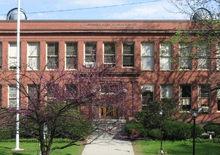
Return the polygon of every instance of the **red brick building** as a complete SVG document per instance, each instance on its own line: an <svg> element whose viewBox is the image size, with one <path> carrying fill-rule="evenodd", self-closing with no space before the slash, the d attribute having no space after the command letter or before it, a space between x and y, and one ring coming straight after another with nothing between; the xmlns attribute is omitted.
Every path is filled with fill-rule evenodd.
<svg viewBox="0 0 220 155"><path fill-rule="evenodd" d="M218 47L201 47L201 51L208 51L206 57L190 60L181 60L183 63L172 63L169 61L170 57L181 55L182 43L171 45L163 43L168 39L178 30L180 23L183 29L192 29L193 25L192 21L63 21L42 21L38 20L34 21L29 20L27 21L21 21L21 64L28 64L33 68L37 70L43 69L48 61L64 60L57 64L61 70L64 66L67 70L69 65L73 70L75 66L68 60L74 57L78 58L78 63L88 66L93 65L90 54L85 50L90 47L95 47L97 65L101 65L104 63L114 65L113 59L105 59L105 57L114 58L112 57L120 58L120 61L116 64L125 74L131 82L129 91L143 100L135 107L139 110L144 109L146 102L145 98L156 101L165 98L172 98L178 101L181 109L185 111L189 111L194 108L200 108L201 112L197 118L197 123L220 122L220 93L218 96L218 89L213 90L220 82L218 78L219 71L218 56L214 52ZM9 73L14 69L13 62L15 58L17 21L0 21L0 34L1 69L5 74ZM2 106L8 107L13 104L13 89L8 85L2 84ZM21 65L21 71L27 71L30 69L25 65ZM194 47L187 48L187 52L196 51ZM69 53L67 49L77 49L77 52ZM129 112L124 116L127 118L133 114ZM112 51L107 50L106 46L111 46ZM48 66L47 69L52 69L52 66ZM109 117L116 118L115 114ZM210 90L206 89L208 83ZM183 72L174 70L185 70ZM129 104L133 105L132 100ZM54 52L47 52L52 50Z"/></svg>

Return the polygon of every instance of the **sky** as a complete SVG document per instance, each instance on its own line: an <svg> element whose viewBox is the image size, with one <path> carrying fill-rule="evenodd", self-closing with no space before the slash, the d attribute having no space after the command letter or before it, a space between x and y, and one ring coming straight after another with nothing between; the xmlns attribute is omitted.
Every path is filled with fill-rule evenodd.
<svg viewBox="0 0 220 155"><path fill-rule="evenodd" d="M182 14L173 13L178 11L173 5L169 3L169 0L20 0L21 7L25 12L29 20L186 20L190 19ZM0 20L5 20L8 12L12 9L18 6L17 0L0 0L0 7L1 5L0 14Z"/></svg>

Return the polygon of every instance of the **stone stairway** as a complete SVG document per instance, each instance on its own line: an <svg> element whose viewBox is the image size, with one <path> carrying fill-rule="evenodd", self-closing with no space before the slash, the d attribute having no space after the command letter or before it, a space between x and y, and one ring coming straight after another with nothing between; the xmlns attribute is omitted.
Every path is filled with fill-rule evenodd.
<svg viewBox="0 0 220 155"><path fill-rule="evenodd" d="M124 131L126 124L126 120L124 119L101 119L97 120L93 120L93 125L95 129L88 141L89 143L94 141L95 140L106 140L117 139L117 135L124 135Z"/></svg>

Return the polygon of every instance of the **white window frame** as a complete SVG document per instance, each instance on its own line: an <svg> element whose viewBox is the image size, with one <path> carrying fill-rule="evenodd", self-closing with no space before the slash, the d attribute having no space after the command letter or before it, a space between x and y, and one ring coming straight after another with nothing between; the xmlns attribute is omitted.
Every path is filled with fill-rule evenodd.
<svg viewBox="0 0 220 155"><path fill-rule="evenodd" d="M29 70L39 70L40 66L40 60L39 62L40 56L40 44L37 42L33 43L28 43L27 46L27 51L28 49L27 56L27 63L28 61L27 68ZM36 65L34 68L32 65L32 60L33 62L32 58L35 58L37 62L36 63L35 61ZM32 50L31 52L29 47L32 45L32 47L36 48L34 49L30 49ZM36 54L32 54L34 50L38 50L33 53L37 53L37 56Z"/></svg>
<svg viewBox="0 0 220 155"><path fill-rule="evenodd" d="M161 85L160 88L160 98L163 99L169 98L173 98L173 85ZM166 92L165 96L163 95L163 91L167 91Z"/></svg>
<svg viewBox="0 0 220 155"><path fill-rule="evenodd" d="M48 62L48 58L57 58L57 61L54 63L58 65L55 67L59 68L59 60L58 62L59 58L59 43L57 42L47 42L46 46L46 50L47 52L46 52L47 66L47 70L51 70L55 69L54 64L47 64L52 62ZM57 55L48 55L48 48L48 44L54 44L55 47L57 43L58 49L57 47L58 52L57 50ZM48 66L52 67L53 68L48 68Z"/></svg>
<svg viewBox="0 0 220 155"><path fill-rule="evenodd" d="M87 42L84 44L84 64L86 68L95 67L96 67L97 53L97 42ZM86 44L88 43L90 43L88 44L92 43L96 44L96 48L91 50L94 51L95 51L94 55L95 56L91 58L95 59L95 62L94 60L90 62L91 61L86 61L86 56L92 56L91 53L86 53Z"/></svg>
<svg viewBox="0 0 220 155"><path fill-rule="evenodd" d="M153 70L154 68L154 43L148 43L145 42L141 43L141 69L144 70ZM144 63L144 59L147 59L146 63L145 61ZM150 66L148 67L144 67L144 65Z"/></svg>
<svg viewBox="0 0 220 155"><path fill-rule="evenodd" d="M65 52L66 50L65 55L65 69L68 70L73 70L77 69L78 63L78 43L76 42L66 42L65 45ZM70 52L73 52L71 55L68 55L67 50L67 44L72 44L70 45L75 47L76 45L75 54L74 53L73 51ZM75 62L73 63L75 63L73 68L70 68L71 65L66 64L69 62L67 60L68 58L73 59L73 62L75 58Z"/></svg>
<svg viewBox="0 0 220 155"><path fill-rule="evenodd" d="M173 65L172 66L172 62L170 62L171 58L173 54L173 49L171 48L173 48L172 44L166 43L161 43L160 46L160 70L171 70ZM162 64L162 61L163 59L167 61L165 62L168 63L168 67L163 68L165 67L163 66L161 66L165 63ZM167 58L168 60L168 61L166 60Z"/></svg>
<svg viewBox="0 0 220 155"><path fill-rule="evenodd" d="M16 108L17 107L16 103L17 105L16 99L17 101L16 93L17 93L16 89L16 85L9 85L8 88L8 108ZM15 105L12 105L10 104L12 100L13 101L15 102L13 104ZM13 95L11 91L11 90L15 91Z"/></svg>
<svg viewBox="0 0 220 155"><path fill-rule="evenodd" d="M217 45L216 50L217 48L216 55L216 69L219 70L220 70L220 43L217 43Z"/></svg>
<svg viewBox="0 0 220 155"><path fill-rule="evenodd" d="M128 67L132 68L135 67L135 42L126 42L122 43L122 56L123 54L122 63L122 67L125 68L130 68ZM133 54L124 54L124 44L133 44ZM127 56L128 57L133 57L133 61L134 61L133 65L131 66L124 65L123 59L125 59L123 58Z"/></svg>
<svg viewBox="0 0 220 155"><path fill-rule="evenodd" d="M179 90L179 103L180 111L185 111L187 110L182 110L181 105L181 100L183 104L183 105L187 105L187 102L190 106L190 109L192 109L192 85L186 84L188 85L180 85L179 88L180 92ZM191 97L182 97L182 86L190 86Z"/></svg>
<svg viewBox="0 0 220 155"><path fill-rule="evenodd" d="M199 101L198 108L204 107L201 105L201 100L204 99L208 98L206 99L208 99L208 107L210 107L211 95L211 88L209 84L210 89L208 93L209 93L208 96L208 97L205 97L201 96L201 87L205 85L202 84L200 85L199 86L199 90L198 88L199 94Z"/></svg>
<svg viewBox="0 0 220 155"><path fill-rule="evenodd" d="M106 65L110 67L114 67L116 63L116 45L114 42L104 42L103 45L103 61L104 65ZM114 50L113 48L114 54L106 54L105 51L105 44L114 44ZM115 60L112 61L114 62L106 62L104 61L109 57L113 57ZM106 56L107 58L105 58Z"/></svg>
<svg viewBox="0 0 220 155"><path fill-rule="evenodd" d="M209 45L205 44L201 45L199 45L198 48L198 69L201 70L209 70L211 66L211 49ZM203 58L206 62L206 65L209 65L205 68L201 67L200 64L200 60L202 60ZM206 54L209 53L208 55ZM205 49L205 53L204 51Z"/></svg>
<svg viewBox="0 0 220 155"><path fill-rule="evenodd" d="M220 112L220 110L218 110L218 101L220 100L220 85L217 86L217 90L216 90L217 95L216 96L217 96L217 112ZM220 106L220 105L219 105ZM220 108L220 107L219 108Z"/></svg>
<svg viewBox="0 0 220 155"><path fill-rule="evenodd" d="M191 55L192 51L192 45L189 43L180 43L179 46L179 69L186 69L191 70L192 68L192 59L188 57L192 56ZM182 60L184 64L183 66L182 64Z"/></svg>
<svg viewBox="0 0 220 155"><path fill-rule="evenodd" d="M141 87L141 101L142 109L143 111L143 107L147 107L148 105L143 104L143 95L142 94L145 92L152 92L153 94L153 102L154 100L154 85L142 85Z"/></svg>
<svg viewBox="0 0 220 155"><path fill-rule="evenodd" d="M8 55L8 69L11 70L15 70L17 66L17 43L15 42L10 42L8 45L8 50L9 48ZM13 47L15 51L13 52L15 52L14 55L10 55L12 54L12 45L15 45ZM20 64L18 65L21 65L21 45L20 48Z"/></svg>

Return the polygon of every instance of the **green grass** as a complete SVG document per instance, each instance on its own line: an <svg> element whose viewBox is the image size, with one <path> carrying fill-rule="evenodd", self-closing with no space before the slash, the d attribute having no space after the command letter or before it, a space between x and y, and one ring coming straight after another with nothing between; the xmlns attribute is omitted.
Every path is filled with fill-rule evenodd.
<svg viewBox="0 0 220 155"><path fill-rule="evenodd" d="M9 149L14 149L15 147L15 142L0 142L0 155L34 155L39 154L40 150L39 143L34 143L20 142L20 148L25 149L27 150L25 151L12 151ZM52 155L81 155L81 154L83 150L85 145L81 144L83 143L78 143L78 145L71 146L61 150L55 150L55 151L50 154ZM54 143L53 146L62 146L68 143Z"/></svg>
<svg viewBox="0 0 220 155"><path fill-rule="evenodd" d="M193 148L193 143L189 141L163 141L162 145L164 150L165 148L166 150L167 155L188 155L192 154ZM133 142L133 146L135 154L136 155L159 155L160 153L160 148L161 144L160 141L146 140L141 140L143 141ZM198 155L219 155L220 153L220 144L218 143L195 143L195 154Z"/></svg>

